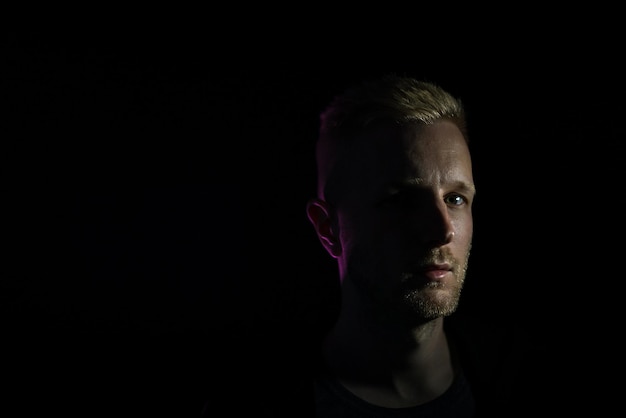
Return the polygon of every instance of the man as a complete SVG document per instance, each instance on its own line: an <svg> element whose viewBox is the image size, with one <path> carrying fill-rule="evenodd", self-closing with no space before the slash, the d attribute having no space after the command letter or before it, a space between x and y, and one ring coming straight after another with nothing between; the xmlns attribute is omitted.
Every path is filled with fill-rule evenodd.
<svg viewBox="0 0 626 418"><path fill-rule="evenodd" d="M533 410L534 402L527 401L524 381L516 379L526 345L512 328L504 330L459 314L459 302L465 281L473 238L473 204L476 193L464 109L460 101L437 85L405 77L391 75L363 83L336 97L321 114L317 151L317 193L306 205L306 213L323 248L336 261L341 294L337 317L319 342L310 327L297 322L298 329L288 329L285 334L297 340L304 334L314 334L314 350L288 349L262 327L260 339L245 334L244 356L236 355L207 402L201 416L230 416L248 413L261 417L371 418L378 417L516 417ZM300 341L290 342L290 347L300 346Z"/></svg>
<svg viewBox="0 0 626 418"><path fill-rule="evenodd" d="M498 372L498 366L488 363L478 364L482 355L471 342L465 342L468 335L483 343L487 342L472 323L459 325L450 318L456 312L466 276L473 235L472 205L476 194L464 109L461 102L435 84L395 75L388 76L362 84L336 97L322 114L316 153L318 172L318 195L307 203L306 211L322 246L336 260L341 288L341 304L336 321L322 343L320 369L315 386L316 417L463 417L486 416L488 407L496 410L506 397L507 386ZM485 404L479 402L481 396L490 397Z"/></svg>

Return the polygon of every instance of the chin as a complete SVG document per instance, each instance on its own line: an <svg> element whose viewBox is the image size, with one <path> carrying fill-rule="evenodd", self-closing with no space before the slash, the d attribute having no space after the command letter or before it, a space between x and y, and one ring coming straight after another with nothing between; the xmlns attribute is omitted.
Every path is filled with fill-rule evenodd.
<svg viewBox="0 0 626 418"><path fill-rule="evenodd" d="M459 300L456 294L451 294L449 289L430 289L425 289L412 291L406 294L404 298L404 305L410 310L424 318L431 319L452 314L457 308Z"/></svg>

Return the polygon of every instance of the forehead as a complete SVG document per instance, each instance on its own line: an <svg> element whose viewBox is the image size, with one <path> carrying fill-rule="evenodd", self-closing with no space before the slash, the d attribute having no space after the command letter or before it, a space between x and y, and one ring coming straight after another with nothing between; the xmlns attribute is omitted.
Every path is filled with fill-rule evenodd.
<svg viewBox="0 0 626 418"><path fill-rule="evenodd" d="M397 175L424 174L436 169L440 170L446 167L466 166L471 167L469 151L466 141L458 127L451 122L443 120L430 125L410 125L392 128L381 128L367 134L354 151L360 157L356 160L362 164L361 169L379 175L395 173Z"/></svg>
<svg viewBox="0 0 626 418"><path fill-rule="evenodd" d="M451 122L443 120L429 125L414 124L400 127L380 127L372 130L356 139L342 149L324 189L327 198L336 202L349 196L358 197L357 201L368 196L373 199L399 184L410 184L439 189L461 184L473 189L472 167L469 149L463 135L456 125Z"/></svg>

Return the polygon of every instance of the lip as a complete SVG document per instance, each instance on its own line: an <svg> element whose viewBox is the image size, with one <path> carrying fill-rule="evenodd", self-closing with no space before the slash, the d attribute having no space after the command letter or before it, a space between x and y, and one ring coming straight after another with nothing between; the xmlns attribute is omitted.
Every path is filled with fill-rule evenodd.
<svg viewBox="0 0 626 418"><path fill-rule="evenodd" d="M434 270L430 270L424 271L424 276L428 278L429 280L433 280L434 281L443 279L450 271L451 270L447 270L435 269Z"/></svg>
<svg viewBox="0 0 626 418"><path fill-rule="evenodd" d="M431 280L441 280L452 270L450 264L435 264L426 266L422 269L424 276Z"/></svg>

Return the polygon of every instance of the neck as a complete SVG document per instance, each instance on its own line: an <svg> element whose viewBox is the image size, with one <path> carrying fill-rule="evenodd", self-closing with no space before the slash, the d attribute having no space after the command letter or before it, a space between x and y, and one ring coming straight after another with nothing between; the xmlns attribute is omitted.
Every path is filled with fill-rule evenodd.
<svg viewBox="0 0 626 418"><path fill-rule="evenodd" d="M441 395L450 385L454 375L448 342L443 327L444 318L440 317L417 324L405 325L401 321L383 320L371 321L367 312L342 307L338 320L325 339L323 347L323 354L330 370L344 386L357 395L375 404L394 407L420 404Z"/></svg>
<svg viewBox="0 0 626 418"><path fill-rule="evenodd" d="M397 369L403 370L414 367L423 368L432 362L433 358L448 352L448 345L443 326L444 317L440 317L408 328L402 328L395 324L390 324L386 328L382 322L374 325L351 321L346 317L340 315L335 325L326 336L323 347L324 354L332 366L333 358L337 357L342 365L353 364L355 369L365 368L379 370L385 374Z"/></svg>

